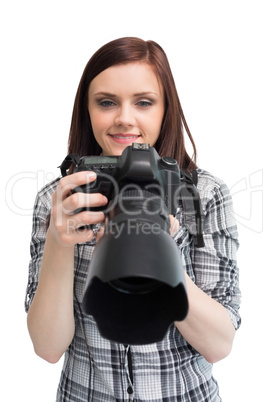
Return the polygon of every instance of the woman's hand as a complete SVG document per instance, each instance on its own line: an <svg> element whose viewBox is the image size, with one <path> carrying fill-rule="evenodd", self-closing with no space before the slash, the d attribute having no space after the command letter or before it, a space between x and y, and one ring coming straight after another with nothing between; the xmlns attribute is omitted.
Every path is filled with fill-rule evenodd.
<svg viewBox="0 0 268 402"><path fill-rule="evenodd" d="M77 243L86 242L92 240L94 234L89 225L104 222L104 212L95 212L86 210L76 213L75 212L78 208L95 207L105 206L108 201L106 197L99 193L94 193L90 194L86 193L72 193L72 190L76 187L92 182L97 179L95 172L87 171L81 171L65 177L60 180L56 190L52 196L52 205L49 229L50 234L57 243L61 246L68 247L73 246Z"/></svg>
<svg viewBox="0 0 268 402"><path fill-rule="evenodd" d="M186 285L189 303L189 311L185 320L179 322L175 322L176 327L191 346L204 356L207 361L213 364L220 360L225 358L230 353L235 333L235 329L225 307L209 296L199 288L195 284L185 272Z"/></svg>
<svg viewBox="0 0 268 402"><path fill-rule="evenodd" d="M170 233L172 237L179 229L180 225L179 226L179 221L172 215L171 214L169 215L170 221Z"/></svg>
<svg viewBox="0 0 268 402"><path fill-rule="evenodd" d="M85 211L74 213L78 208L106 206L107 198L100 194L71 193L74 188L94 181L97 177L94 172L83 171L65 177L60 180L56 190L52 197L52 205L50 221L43 254L38 286L28 313L28 326L35 350L39 356L52 363L57 362L70 344L73 338L75 327L73 305L74 273L74 244L91 240L94 234L90 228L81 229L82 226L98 223L104 221L104 212Z"/></svg>

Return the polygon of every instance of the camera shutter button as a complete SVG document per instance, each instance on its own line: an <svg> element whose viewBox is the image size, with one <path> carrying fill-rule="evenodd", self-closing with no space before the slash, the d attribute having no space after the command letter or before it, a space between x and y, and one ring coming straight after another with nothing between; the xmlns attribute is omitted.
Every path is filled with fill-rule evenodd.
<svg viewBox="0 0 268 402"><path fill-rule="evenodd" d="M174 159L170 157L166 156L165 156L161 158L161 165L165 167L171 168L177 165L177 161Z"/></svg>

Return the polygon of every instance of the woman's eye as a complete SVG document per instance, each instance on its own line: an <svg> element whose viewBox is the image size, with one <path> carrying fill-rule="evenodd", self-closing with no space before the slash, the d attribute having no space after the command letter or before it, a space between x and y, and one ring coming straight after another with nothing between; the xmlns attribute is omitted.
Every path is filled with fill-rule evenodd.
<svg viewBox="0 0 268 402"><path fill-rule="evenodd" d="M137 103L139 107L140 106L143 107L147 107L152 105L152 102L150 101L142 100Z"/></svg>
<svg viewBox="0 0 268 402"><path fill-rule="evenodd" d="M102 100L104 101L100 101L99 104L100 106L105 107L110 107L115 105L116 104L112 101L108 100Z"/></svg>

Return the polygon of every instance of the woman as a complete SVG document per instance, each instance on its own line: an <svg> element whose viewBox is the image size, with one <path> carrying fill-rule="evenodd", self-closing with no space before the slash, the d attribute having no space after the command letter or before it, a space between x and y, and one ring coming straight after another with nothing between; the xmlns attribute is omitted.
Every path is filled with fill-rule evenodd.
<svg viewBox="0 0 268 402"><path fill-rule="evenodd" d="M185 268L185 274L189 303L189 312L185 320L172 325L162 342L140 346L129 346L112 342L101 337L93 318L84 314L81 307L86 275L96 240L102 235L101 228L105 218L103 212L83 212L72 214L77 208L103 206L107 205L107 198L101 194L71 194L74 187L96 180L96 174L92 172L79 172L54 181L46 186L38 193L34 211L30 269L25 308L28 312L28 327L36 353L47 361L55 364L65 352L64 365L57 395L57 401L183 401L220 401L218 386L212 375L212 364L230 354L235 331L240 325L239 309L240 295L236 262L237 234L229 192L224 183L207 172L197 168L198 186L205 218L204 227L205 248L195 248L194 235L182 225L182 210L172 221L172 236L180 249ZM75 100L69 139L69 153L85 155L120 155L126 146L134 142L151 144L161 156L167 155L176 159L180 168L190 172L195 169L195 146L184 117L166 55L159 45L151 41L146 42L136 38L122 38L106 44L93 55L83 73ZM194 150L193 159L187 154L184 143L183 127L185 128ZM79 230L79 227L93 224L95 229Z"/></svg>

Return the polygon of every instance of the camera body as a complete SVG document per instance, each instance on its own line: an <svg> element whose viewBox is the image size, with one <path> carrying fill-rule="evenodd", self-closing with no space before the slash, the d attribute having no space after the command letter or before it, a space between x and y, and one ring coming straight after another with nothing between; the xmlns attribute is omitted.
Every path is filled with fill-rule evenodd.
<svg viewBox="0 0 268 402"><path fill-rule="evenodd" d="M87 170L96 172L97 178L94 182L75 188L73 192L100 193L106 196L109 201L122 199L122 197L135 199L143 197L148 198L150 195L155 198L158 194L166 205L169 213L175 215L178 205L178 191L181 181L180 171L175 159L168 157L160 157L154 148L149 146L149 144L141 144L133 143L132 146L127 147L123 152L121 156L88 156L82 157L74 168L74 172L84 171ZM107 207L102 207L97 210L107 210ZM110 205L108 211L112 210ZM132 207L134 208L133 202Z"/></svg>
<svg viewBox="0 0 268 402"><path fill-rule="evenodd" d="M144 215L145 208L150 215L159 211L159 216L164 218L169 230L169 221L167 217L167 212L174 216L179 206L183 212L182 223L194 237L194 241L197 247L203 247L203 215L198 191L190 174L180 170L176 160L168 156L160 157L154 148L146 144L134 143L123 151L122 156L85 156L80 158L75 155L68 155L60 166L63 177L72 163L75 164L73 172L86 171L95 171L98 178L93 182L75 188L72 192L100 193L106 196L109 201L108 207L84 208L94 211L104 211L109 218L114 216L113 210L118 202L123 208L128 209L132 217L136 212ZM82 208L75 211L80 212ZM157 203L157 195L159 198Z"/></svg>
<svg viewBox="0 0 268 402"><path fill-rule="evenodd" d="M111 219L118 212L118 208L124 209L131 217L147 212L147 218L154 213L165 220L168 231L169 225L168 213L175 216L179 206L182 211L182 223L194 237L194 241L197 247L203 247L203 214L199 194L190 174L180 170L176 160L168 156L160 157L154 148L146 144L133 143L132 146L126 147L121 156L85 156L80 158L76 155L69 154L60 165L62 176L66 176L70 165L74 164L73 172L86 171L96 171L97 177L95 181L75 188L72 192L95 193L100 193L106 196L109 202L107 206L101 207L81 208L74 211L77 213L83 210L102 211Z"/></svg>

